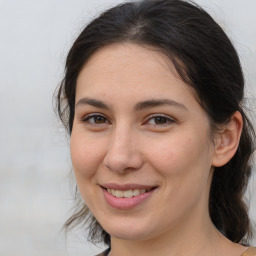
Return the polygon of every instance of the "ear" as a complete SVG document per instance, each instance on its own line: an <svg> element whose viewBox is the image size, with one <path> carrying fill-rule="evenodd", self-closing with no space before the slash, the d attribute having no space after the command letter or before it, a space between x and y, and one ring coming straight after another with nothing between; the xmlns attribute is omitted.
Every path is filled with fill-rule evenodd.
<svg viewBox="0 0 256 256"><path fill-rule="evenodd" d="M212 161L212 166L217 167L223 166L224 165L230 161L230 160L235 154L239 145L239 143L243 126L243 120L242 116L240 112L236 111L232 116L228 124L223 125L223 126L220 133L216 134L215 138L214 153Z"/></svg>

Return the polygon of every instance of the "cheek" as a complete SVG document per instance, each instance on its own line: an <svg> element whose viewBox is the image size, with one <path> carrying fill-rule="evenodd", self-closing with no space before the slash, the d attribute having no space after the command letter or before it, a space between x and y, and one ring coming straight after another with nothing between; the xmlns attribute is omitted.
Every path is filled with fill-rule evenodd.
<svg viewBox="0 0 256 256"><path fill-rule="evenodd" d="M187 182L195 182L200 181L206 177L210 169L211 161L211 152L209 151L208 140L202 136L196 135L193 132L193 136L183 133L178 136L177 134L164 140L160 141L160 140L155 143L151 151L148 151L148 158L151 163L161 176L163 176L166 183L171 183L177 190L177 187L182 186Z"/></svg>
<svg viewBox="0 0 256 256"><path fill-rule="evenodd" d="M77 177L89 178L95 175L99 165L103 162L102 161L104 154L104 149L102 141L98 140L94 138L91 138L82 134L76 134L74 131L71 136L70 145L70 149L72 162L74 170L75 173Z"/></svg>
<svg viewBox="0 0 256 256"><path fill-rule="evenodd" d="M146 146L148 158L151 163L155 168L157 170L168 176L181 171L179 167L180 167L190 158L194 151L190 152L191 150L191 144L192 142L190 138L186 139L178 136L174 136L169 138L158 141L154 143L154 147L150 147Z"/></svg>
<svg viewBox="0 0 256 256"><path fill-rule="evenodd" d="M90 209L94 209L95 200L93 200L97 195L98 191L97 181L97 175L99 175L98 171L103 159L104 155L104 145L103 140L93 138L82 132L78 133L74 129L71 136L70 145L70 149L73 168L76 179L76 182L82 197L85 202Z"/></svg>
<svg viewBox="0 0 256 256"><path fill-rule="evenodd" d="M159 202L159 208L162 208L169 221L169 219L178 219L186 213L192 211L193 207L201 203L206 201L208 194L210 163L210 154L209 154L207 141L205 141L199 136L190 137L192 136L183 137L175 136L175 138L170 138L167 143L154 144L154 150L150 156L151 161L151 165L154 165L154 168L162 178L163 200ZM165 202L171 202L168 204Z"/></svg>

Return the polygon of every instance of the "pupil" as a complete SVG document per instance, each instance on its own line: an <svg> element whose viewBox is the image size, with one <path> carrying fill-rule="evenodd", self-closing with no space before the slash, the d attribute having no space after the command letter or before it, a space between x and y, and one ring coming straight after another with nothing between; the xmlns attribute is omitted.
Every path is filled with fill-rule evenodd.
<svg viewBox="0 0 256 256"><path fill-rule="evenodd" d="M100 124L105 122L105 118L100 116L96 116L94 119L95 123Z"/></svg>
<svg viewBox="0 0 256 256"><path fill-rule="evenodd" d="M166 122L166 118L164 117L156 117L155 119L155 123L158 124L165 124Z"/></svg>

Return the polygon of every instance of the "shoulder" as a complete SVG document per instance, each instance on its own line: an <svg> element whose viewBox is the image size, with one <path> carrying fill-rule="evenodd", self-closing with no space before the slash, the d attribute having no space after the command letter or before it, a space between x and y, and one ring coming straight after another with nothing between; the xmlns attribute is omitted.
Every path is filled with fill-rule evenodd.
<svg viewBox="0 0 256 256"><path fill-rule="evenodd" d="M245 253L241 256L256 256L256 248L255 247L251 247L249 248L248 249L248 250L244 252Z"/></svg>

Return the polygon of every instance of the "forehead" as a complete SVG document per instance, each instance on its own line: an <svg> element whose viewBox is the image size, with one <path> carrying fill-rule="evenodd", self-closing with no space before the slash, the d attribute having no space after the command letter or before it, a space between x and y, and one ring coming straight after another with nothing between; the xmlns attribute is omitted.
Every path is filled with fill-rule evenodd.
<svg viewBox="0 0 256 256"><path fill-rule="evenodd" d="M100 49L93 54L85 64L78 77L77 83L76 100L81 97L92 96L102 97L115 99L115 96L121 99L134 99L141 100L140 97L150 97L154 96L156 98L166 96L175 97L182 101L195 101L193 89L182 81L179 77L173 65L167 56L166 56L159 50L155 48L128 43L120 43L107 46Z"/></svg>

